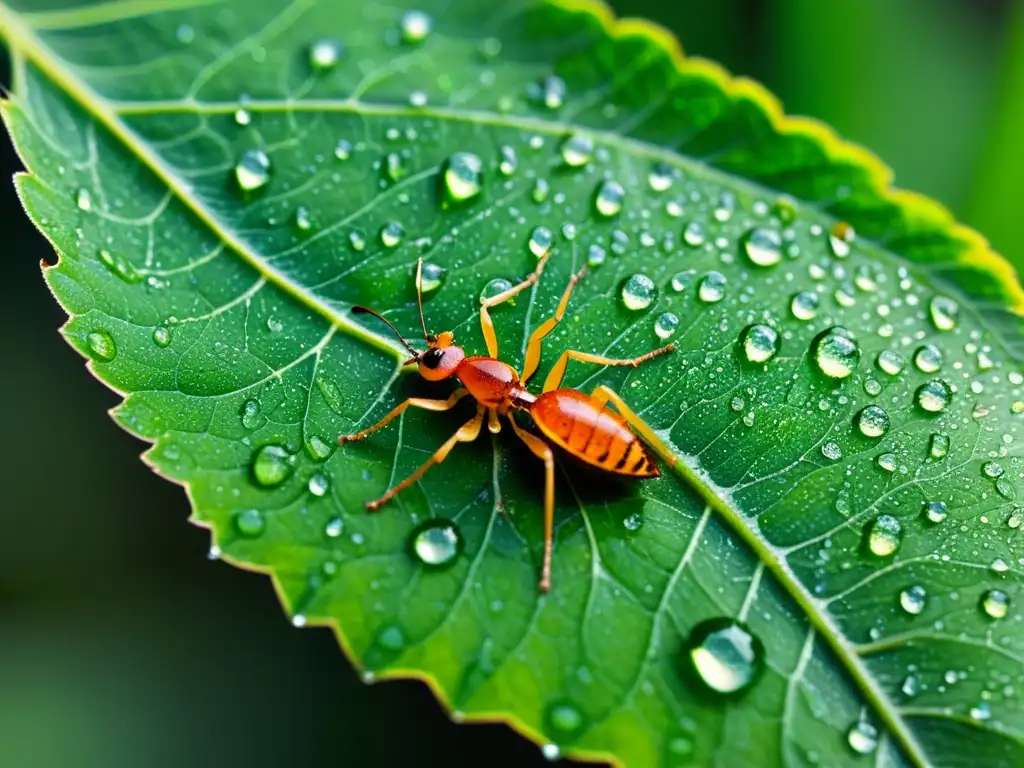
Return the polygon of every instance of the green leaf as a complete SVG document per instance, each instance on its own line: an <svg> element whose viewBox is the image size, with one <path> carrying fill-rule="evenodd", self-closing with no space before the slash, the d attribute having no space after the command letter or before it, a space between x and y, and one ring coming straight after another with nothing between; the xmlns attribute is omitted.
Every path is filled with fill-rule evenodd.
<svg viewBox="0 0 1024 768"><path fill-rule="evenodd" d="M187 487L197 523L211 527L216 555L270 574L295 624L329 624L368 678L419 676L463 719L503 719L555 753L635 764L1017 765L1024 761L1022 674L1021 401L1021 290L1010 267L936 203L887 188L889 171L815 122L789 119L759 86L682 55L668 35L588 2L422 2L431 30L396 5L261 0L227 3L124 1L35 13L0 4L0 24L16 69L14 95L3 114L31 175L18 179L24 205L62 257L44 275L71 318L63 333L101 379L126 395L115 419L154 446L145 454L156 470ZM562 348L629 358L661 344L673 312L675 353L631 370L572 364L566 384L583 389L612 385L670 447L660 479L622 483L559 459L553 592L540 595L542 467L508 430L462 447L377 515L362 506L420 465L473 411L407 414L368 440L336 448L335 436L368 426L408 395L443 397L451 390L403 373L404 351L372 317L363 326L348 308L370 303L413 338L418 331L412 270L419 255L439 269L425 306L432 329L453 329L468 351L483 352L477 300L495 278L515 282L533 270L544 231L551 233L553 255L542 279L514 304L493 309L503 359L520 366L527 332L552 313L571 273L593 263L547 347L541 377ZM428 521L452 521L462 542L448 568L425 568L411 542ZM455 152L474 152L483 166L479 195L446 194L441 170ZM622 295L643 274L655 285L652 301ZM604 183L624 187L622 207L597 205ZM763 670L736 656L763 647ZM731 697L713 692L746 681Z"/></svg>

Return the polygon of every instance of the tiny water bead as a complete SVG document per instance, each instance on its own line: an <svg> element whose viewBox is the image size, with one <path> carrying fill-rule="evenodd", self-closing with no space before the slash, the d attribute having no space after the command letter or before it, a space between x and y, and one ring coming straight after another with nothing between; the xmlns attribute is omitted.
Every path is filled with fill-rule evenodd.
<svg viewBox="0 0 1024 768"><path fill-rule="evenodd" d="M269 182L271 174L271 162L267 154L263 150L255 149L250 149L241 156L234 169L234 177L240 190L247 193L255 192L266 186Z"/></svg>
<svg viewBox="0 0 1024 768"><path fill-rule="evenodd" d="M396 625L390 624L383 627L379 630L376 636L375 641L378 646L388 651L396 652L402 650L405 646L406 642L404 633L400 627Z"/></svg>
<svg viewBox="0 0 1024 768"><path fill-rule="evenodd" d="M899 548L902 538L902 526L898 519L891 515L883 514L874 519L869 526L867 540L868 548L872 554L878 557L888 557L893 555Z"/></svg>
<svg viewBox="0 0 1024 768"><path fill-rule="evenodd" d="M938 524L946 520L948 516L948 509L947 504L943 501L928 501L923 503L922 508L922 513L927 521L934 524Z"/></svg>
<svg viewBox="0 0 1024 768"><path fill-rule="evenodd" d="M438 290L443 285L447 272L444 268L434 263L426 262L422 266L418 288L424 294L428 294Z"/></svg>
<svg viewBox="0 0 1024 768"><path fill-rule="evenodd" d="M907 614L914 615L919 615L925 607L927 599L927 592L925 588L919 585L914 585L901 590L899 598L900 606Z"/></svg>
<svg viewBox="0 0 1024 768"><path fill-rule="evenodd" d="M941 350L936 346L929 343L918 348L914 354L914 364L917 369L925 373L935 373L942 367L943 361L943 356Z"/></svg>
<svg viewBox="0 0 1024 768"><path fill-rule="evenodd" d="M705 241L705 234L702 225L696 221L692 221L684 228L683 235L683 239L686 244L696 248L702 245Z"/></svg>
<svg viewBox="0 0 1024 768"><path fill-rule="evenodd" d="M79 209L86 212L92 210L92 196L90 191L85 188L81 188L76 193L76 203Z"/></svg>
<svg viewBox="0 0 1024 768"><path fill-rule="evenodd" d="M865 437L874 438L879 438L885 435L889 428L890 424L890 420L886 411L882 408L876 405L869 405L860 410L856 417L856 423L859 430Z"/></svg>
<svg viewBox="0 0 1024 768"><path fill-rule="evenodd" d="M312 69L317 72L325 72L335 67L340 61L345 51L341 42L333 38L323 38L314 42L309 49L309 62Z"/></svg>
<svg viewBox="0 0 1024 768"><path fill-rule="evenodd" d="M329 519L326 524L324 530L325 535L331 538L336 538L340 536L344 528L342 517L336 516Z"/></svg>
<svg viewBox="0 0 1024 768"><path fill-rule="evenodd" d="M637 513L632 513L623 519L623 525L629 532L636 532L643 526L643 518L641 514Z"/></svg>
<svg viewBox="0 0 1024 768"><path fill-rule="evenodd" d="M696 677L710 692L723 696L737 695L748 689L754 682L764 666L764 649L761 641L742 624L730 618L717 618L701 622L692 629L685 645L685 662Z"/></svg>
<svg viewBox="0 0 1024 768"><path fill-rule="evenodd" d="M531 96L539 103L549 110L556 110L561 108L564 104L567 91L565 81L557 76L549 76L531 88Z"/></svg>
<svg viewBox="0 0 1024 768"><path fill-rule="evenodd" d="M597 190L594 201L594 206L597 213L603 217L611 217L616 215L621 211L626 192L620 183L610 180L601 183Z"/></svg>
<svg viewBox="0 0 1024 768"><path fill-rule="evenodd" d="M454 202L465 202L479 195L482 189L483 177L483 162L478 155L468 152L457 152L450 156L445 163L443 172L444 186L448 200Z"/></svg>
<svg viewBox="0 0 1024 768"><path fill-rule="evenodd" d="M581 731L585 723L584 717L577 707L569 703L558 702L548 707L545 719L547 723L548 729L553 737L562 742L575 738Z"/></svg>
<svg viewBox="0 0 1024 768"><path fill-rule="evenodd" d="M931 413L938 413L944 410L950 403L952 399L952 391L948 384L941 380L932 380L918 388L916 394L916 401L920 408Z"/></svg>
<svg viewBox="0 0 1024 768"><path fill-rule="evenodd" d="M820 335L816 341L814 352L815 361L820 371L831 378L843 379L850 376L856 369L860 359L860 349L850 332L840 327L833 327Z"/></svg>
<svg viewBox="0 0 1024 768"><path fill-rule="evenodd" d="M658 161L653 164L648 174L648 183L652 191L659 192L667 191L672 185L676 177L677 173L673 167L662 161Z"/></svg>
<svg viewBox="0 0 1024 768"><path fill-rule="evenodd" d="M900 374L904 369L906 362L902 355L892 350L883 350L878 355L876 359L876 366L883 372L889 375L894 376Z"/></svg>
<svg viewBox="0 0 1024 768"><path fill-rule="evenodd" d="M938 331L951 331L956 327L959 314L959 306L956 301L948 297L942 296L936 296L929 302L929 313L933 324Z"/></svg>
<svg viewBox="0 0 1024 768"><path fill-rule="evenodd" d="M591 244L588 249L587 262L589 267L595 267L599 266L605 262L607 257L607 253L605 249L595 244Z"/></svg>
<svg viewBox="0 0 1024 768"><path fill-rule="evenodd" d="M241 411L241 424L247 429L254 429L259 425L260 421L261 407L259 401L251 399L244 402Z"/></svg>
<svg viewBox="0 0 1024 768"><path fill-rule="evenodd" d="M744 355L749 362L756 363L764 363L774 357L778 350L778 333L768 325L760 324L754 324L746 328L742 335L742 346Z"/></svg>
<svg viewBox="0 0 1024 768"><path fill-rule="evenodd" d="M335 147L334 154L337 159L343 161L349 159L353 150L353 146L349 140L342 139L337 142Z"/></svg>
<svg viewBox="0 0 1024 768"><path fill-rule="evenodd" d="M652 303L656 295L656 289L652 280L646 275L638 273L629 277L624 284L621 291L622 302L627 309L634 311L646 310Z"/></svg>
<svg viewBox="0 0 1024 768"><path fill-rule="evenodd" d="M318 463L322 462L329 458L333 452L336 444L329 443L321 437L315 434L311 434L306 437L304 441L304 447L309 458Z"/></svg>
<svg viewBox="0 0 1024 768"><path fill-rule="evenodd" d="M238 126L243 127L250 125L252 121L252 114L249 110L242 108L237 108L233 114L234 121Z"/></svg>
<svg viewBox="0 0 1024 768"><path fill-rule="evenodd" d="M425 566L432 568L441 568L451 565L461 552L463 545L463 540L459 531L455 524L451 521L438 519L428 521L416 529L411 536L410 543L412 552L416 559Z"/></svg>
<svg viewBox="0 0 1024 768"><path fill-rule="evenodd" d="M420 43L430 34L433 24L432 18L423 11L411 10L404 13L400 18L399 27L403 42L410 44Z"/></svg>
<svg viewBox="0 0 1024 768"><path fill-rule="evenodd" d="M984 476L991 479L995 479L1000 477L1004 474L1004 470L1001 464L993 461L984 462L981 469Z"/></svg>
<svg viewBox="0 0 1024 768"><path fill-rule="evenodd" d="M950 439L947 435L940 433L935 433L931 435L929 445L929 453L932 458L941 459L947 455L950 447Z"/></svg>
<svg viewBox="0 0 1024 768"><path fill-rule="evenodd" d="M875 378L866 378L863 383L864 391L869 395L874 397L880 394L882 390L882 386Z"/></svg>
<svg viewBox="0 0 1024 768"><path fill-rule="evenodd" d="M897 456L892 453L882 453L876 459L877 465L882 469L888 472L894 472L897 467Z"/></svg>
<svg viewBox="0 0 1024 768"><path fill-rule="evenodd" d="M993 589L983 593L980 603L981 609L989 618L997 620L1005 618L1008 614L1009 610L1010 598L1005 592L997 589Z"/></svg>
<svg viewBox="0 0 1024 768"><path fill-rule="evenodd" d="M353 231L349 233L349 243L353 250L360 252L364 250L366 246L366 240L359 232Z"/></svg>
<svg viewBox="0 0 1024 768"><path fill-rule="evenodd" d="M860 720L850 728L847 734L847 741L852 750L858 754L869 754L875 751L878 745L878 733L876 728L872 725L864 720Z"/></svg>
<svg viewBox="0 0 1024 768"><path fill-rule="evenodd" d="M554 237L551 231L547 227L539 226L532 230L528 242L528 247L530 251L535 257L539 259L546 255L553 247Z"/></svg>
<svg viewBox="0 0 1024 768"><path fill-rule="evenodd" d="M107 250L101 249L98 253L98 259L107 269L119 279L127 283L132 284L139 282L143 277L130 262L120 256L116 256Z"/></svg>
<svg viewBox="0 0 1024 768"><path fill-rule="evenodd" d="M311 494L317 497L323 497L327 492L329 488L329 480L326 475L319 473L310 477L307 484L307 488Z"/></svg>
<svg viewBox="0 0 1024 768"><path fill-rule="evenodd" d="M761 228L754 228L743 237L743 246L748 259L757 266L768 267L778 264L782 258L782 242L780 234L775 229Z"/></svg>
<svg viewBox="0 0 1024 768"><path fill-rule="evenodd" d="M164 326L158 326L153 329L152 337L153 341L158 347L165 348L169 346L172 340L170 330Z"/></svg>
<svg viewBox="0 0 1024 768"><path fill-rule="evenodd" d="M531 193L531 199L536 203L542 203L547 200L547 198L550 192L550 185L546 179L539 178L535 180Z"/></svg>
<svg viewBox="0 0 1024 768"><path fill-rule="evenodd" d="M839 222L832 229L829 236L829 244L833 254L838 258L845 258L850 254L852 245L856 238L856 233L854 227L845 222Z"/></svg>
<svg viewBox="0 0 1024 768"><path fill-rule="evenodd" d="M701 278L698 288L698 297L702 302L709 303L716 303L724 298L727 279L721 272L715 271L710 271Z"/></svg>
<svg viewBox="0 0 1024 768"><path fill-rule="evenodd" d="M258 485L265 487L273 487L281 484L290 476L294 468L294 457L283 446L271 444L263 446L256 451L252 465L252 474Z"/></svg>
<svg viewBox="0 0 1024 768"><path fill-rule="evenodd" d="M842 458L843 453L841 447L836 443L831 441L824 444L821 449L823 456L828 459L833 461L837 461Z"/></svg>
<svg viewBox="0 0 1024 768"><path fill-rule="evenodd" d="M380 230L379 237L381 244L390 249L395 247L401 243L405 235L404 227L400 223L391 221L385 224Z"/></svg>
<svg viewBox="0 0 1024 768"><path fill-rule="evenodd" d="M680 321L678 316L671 312L665 312L658 316L655 322L654 330L656 335L659 339L666 340L672 337L678 328Z"/></svg>
<svg viewBox="0 0 1024 768"><path fill-rule="evenodd" d="M819 304L819 299L817 293L807 291L795 294L792 298L790 307L792 315L797 319L803 321L808 321L813 319L817 316Z"/></svg>
<svg viewBox="0 0 1024 768"><path fill-rule="evenodd" d="M578 134L574 134L567 137L563 142L560 149L561 156L565 165L572 168L578 168L584 166L591 161L594 149L593 141L589 137Z"/></svg>
<svg viewBox="0 0 1024 768"><path fill-rule="evenodd" d="M670 286L674 292L681 292L687 289L693 281L696 276L695 270L684 270L673 275L670 281Z"/></svg>
<svg viewBox="0 0 1024 768"><path fill-rule="evenodd" d="M261 511L256 509L246 509L235 514L233 520L235 529L243 536L252 538L260 536L263 532L265 528L265 520Z"/></svg>
<svg viewBox="0 0 1024 768"><path fill-rule="evenodd" d="M303 206L296 207L296 210L294 216L294 221L296 228L302 232L308 232L312 227L312 221L310 215L309 210Z"/></svg>
<svg viewBox="0 0 1024 768"><path fill-rule="evenodd" d="M117 346L111 334L105 330L98 329L91 332L86 336L86 340L91 356L95 359L102 362L109 362L115 358L117 354Z"/></svg>

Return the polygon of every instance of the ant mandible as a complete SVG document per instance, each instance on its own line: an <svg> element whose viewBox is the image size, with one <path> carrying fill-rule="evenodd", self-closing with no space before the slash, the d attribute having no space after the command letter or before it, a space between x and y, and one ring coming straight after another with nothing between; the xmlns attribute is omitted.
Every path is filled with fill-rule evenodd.
<svg viewBox="0 0 1024 768"><path fill-rule="evenodd" d="M480 319L488 355L467 357L462 347L454 345L454 334L449 330L436 335L427 331L422 304L422 259L418 261L416 277L417 298L426 351L416 350L394 325L375 310L354 305L353 313L369 313L384 322L413 355L405 364L417 362L419 375L430 382L454 378L461 384L446 400L409 397L371 427L339 438L339 444L361 440L387 425L410 406L433 411L448 411L467 395L477 400L477 412L419 468L380 497L365 504L373 512L424 475L429 468L442 462L458 442L473 442L479 435L486 416L489 432L498 433L502 427L498 417L507 417L514 432L545 465L544 530L544 555L539 590L550 591L554 506L554 446L601 470L634 478L654 478L660 473L644 441L669 461L672 455L649 427L608 386L600 385L590 394L560 386L570 359L606 366L635 366L675 349L672 343L631 359L617 359L571 350L564 351L547 376L541 394L535 396L525 388L540 363L542 341L564 316L572 290L584 275L585 269L572 276L553 316L539 325L529 337L522 374L498 358L498 342L488 309L510 299L538 281L551 254L543 256L532 273L524 281L492 297L481 299ZM524 430L514 419L515 410L529 413L542 436ZM611 402L619 413L607 408Z"/></svg>

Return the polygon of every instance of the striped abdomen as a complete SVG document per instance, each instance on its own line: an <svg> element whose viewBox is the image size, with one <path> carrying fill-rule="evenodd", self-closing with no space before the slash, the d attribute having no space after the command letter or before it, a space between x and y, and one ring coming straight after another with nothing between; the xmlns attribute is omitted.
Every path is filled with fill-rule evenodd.
<svg viewBox="0 0 1024 768"><path fill-rule="evenodd" d="M568 389L558 389L540 394L530 408L530 412L538 428L551 442L590 464L606 471L637 477L657 477L660 473L646 446L629 428L626 421L618 414L584 393Z"/></svg>

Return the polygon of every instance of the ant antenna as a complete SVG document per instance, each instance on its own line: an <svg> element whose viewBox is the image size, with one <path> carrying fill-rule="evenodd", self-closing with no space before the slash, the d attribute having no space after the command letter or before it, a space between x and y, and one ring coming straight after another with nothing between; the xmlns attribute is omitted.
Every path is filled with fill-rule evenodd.
<svg viewBox="0 0 1024 768"><path fill-rule="evenodd" d="M351 311L355 314L371 314L386 324L391 329L401 342L413 355L414 359L418 359L421 353L414 348L411 344L398 330L392 323L379 313L367 307L360 305L353 305Z"/></svg>
<svg viewBox="0 0 1024 768"><path fill-rule="evenodd" d="M423 260L421 256L417 263L416 278L417 300L419 313L424 339L428 344L432 342L432 336L428 332L425 322L422 298L422 276Z"/></svg>

